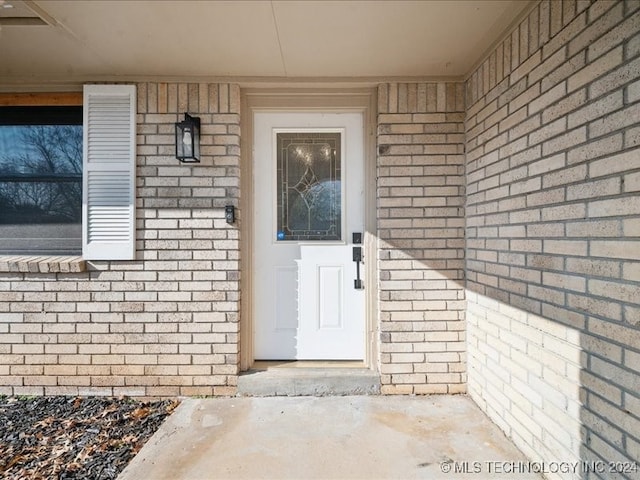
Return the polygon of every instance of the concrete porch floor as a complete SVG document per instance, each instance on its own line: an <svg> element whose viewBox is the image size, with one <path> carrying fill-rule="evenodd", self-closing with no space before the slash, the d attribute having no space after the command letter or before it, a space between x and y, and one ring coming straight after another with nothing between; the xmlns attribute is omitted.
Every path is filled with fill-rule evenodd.
<svg viewBox="0 0 640 480"><path fill-rule="evenodd" d="M185 399L121 474L117 480L151 479L156 480L263 479L482 479L486 478L537 479L542 477L532 473L513 473L512 469L525 467L526 459L466 395L414 397L390 396L292 397L245 397L206 399Z"/></svg>

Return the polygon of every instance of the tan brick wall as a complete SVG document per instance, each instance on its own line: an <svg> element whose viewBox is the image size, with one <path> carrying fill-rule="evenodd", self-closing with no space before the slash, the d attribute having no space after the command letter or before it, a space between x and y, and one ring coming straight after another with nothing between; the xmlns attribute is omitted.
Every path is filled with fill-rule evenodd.
<svg viewBox="0 0 640 480"><path fill-rule="evenodd" d="M240 98L238 85L218 84L143 83L137 85L137 261L123 262L88 262L87 273L0 273L0 394L137 395L149 396L234 394L238 370L239 270L239 223L229 226L224 219L224 205L239 205L239 126ZM181 165L175 158L174 124L186 111L202 119L201 164Z"/></svg>
<svg viewBox="0 0 640 480"><path fill-rule="evenodd" d="M472 397L530 458L551 461L640 461L640 268L640 203L638 179L640 175L640 2L541 1L472 74L466 86L468 113L466 121L466 248L469 390ZM607 470L605 478L637 478L613 475Z"/></svg>
<svg viewBox="0 0 640 480"><path fill-rule="evenodd" d="M397 83L379 85L378 94L378 202L380 330L380 368L383 393L415 394L464 392L466 388L464 302L464 84L440 83Z"/></svg>

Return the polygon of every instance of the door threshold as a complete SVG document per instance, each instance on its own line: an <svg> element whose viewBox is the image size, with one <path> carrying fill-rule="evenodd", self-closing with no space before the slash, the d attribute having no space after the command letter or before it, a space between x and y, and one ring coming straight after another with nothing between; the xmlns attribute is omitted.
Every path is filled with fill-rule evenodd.
<svg viewBox="0 0 640 480"><path fill-rule="evenodd" d="M269 361L267 362L255 362L253 368L243 373L238 377L237 391L239 396L319 396L342 395L376 395L380 393L380 377L378 373L365 367L363 361Z"/></svg>

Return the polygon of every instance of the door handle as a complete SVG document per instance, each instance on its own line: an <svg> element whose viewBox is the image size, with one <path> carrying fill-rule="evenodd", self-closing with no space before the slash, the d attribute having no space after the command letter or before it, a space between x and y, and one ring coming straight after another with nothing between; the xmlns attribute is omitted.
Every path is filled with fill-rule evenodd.
<svg viewBox="0 0 640 480"><path fill-rule="evenodd" d="M364 289L364 285L362 280L360 277L360 264L363 258L362 251L362 247L358 246L353 246L353 260L356 264L356 278L354 281L354 288L359 290Z"/></svg>

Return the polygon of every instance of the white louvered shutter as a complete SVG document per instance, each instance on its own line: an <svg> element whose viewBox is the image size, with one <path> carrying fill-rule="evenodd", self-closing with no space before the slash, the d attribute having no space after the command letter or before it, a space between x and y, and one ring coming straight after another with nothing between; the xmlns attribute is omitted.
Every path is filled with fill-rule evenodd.
<svg viewBox="0 0 640 480"><path fill-rule="evenodd" d="M90 260L135 260L135 197L136 89L134 85L84 85L83 130L83 258Z"/></svg>

